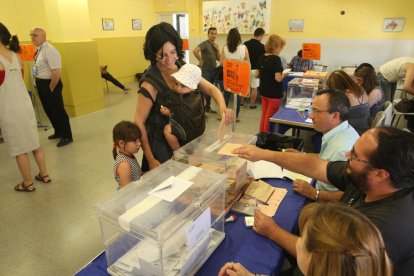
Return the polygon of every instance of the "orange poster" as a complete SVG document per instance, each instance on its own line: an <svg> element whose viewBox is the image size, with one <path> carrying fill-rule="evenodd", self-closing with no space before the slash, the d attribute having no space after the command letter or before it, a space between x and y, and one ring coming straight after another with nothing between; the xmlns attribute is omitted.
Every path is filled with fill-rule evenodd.
<svg viewBox="0 0 414 276"><path fill-rule="evenodd" d="M223 72L224 89L227 91L243 96L247 96L249 90L250 72L250 64L245 62L227 59L224 59Z"/></svg>
<svg viewBox="0 0 414 276"><path fill-rule="evenodd" d="M35 51L36 51L35 45L31 44L20 44L21 49L19 53L20 59L23 61L29 61L34 60Z"/></svg>
<svg viewBox="0 0 414 276"><path fill-rule="evenodd" d="M302 58L305 59L320 60L320 56L321 48L320 44L316 43L303 43L302 46Z"/></svg>

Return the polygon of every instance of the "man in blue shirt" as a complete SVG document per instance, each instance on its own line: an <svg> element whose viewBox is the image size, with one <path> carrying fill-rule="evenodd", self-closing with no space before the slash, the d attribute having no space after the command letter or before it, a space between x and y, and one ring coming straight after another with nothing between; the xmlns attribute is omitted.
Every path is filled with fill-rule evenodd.
<svg viewBox="0 0 414 276"><path fill-rule="evenodd" d="M297 54L297 56L293 57L290 63L290 66L289 66L292 70L294 72L305 72L308 70L314 70L314 65L312 60L308 59L303 59L302 56L302 50L299 50Z"/></svg>
<svg viewBox="0 0 414 276"><path fill-rule="evenodd" d="M347 120L349 116L350 105L348 97L342 92L337 90L327 89L318 91L312 103L312 110L309 117L313 120L315 130L323 133L320 155L321 159L332 161L343 161L347 160L346 153L350 151L359 136L355 129L349 124ZM302 195L312 200L324 199L324 201L338 201L341 197L343 193L334 186L318 180L314 188L307 182L303 180L297 180L293 182L293 189Z"/></svg>

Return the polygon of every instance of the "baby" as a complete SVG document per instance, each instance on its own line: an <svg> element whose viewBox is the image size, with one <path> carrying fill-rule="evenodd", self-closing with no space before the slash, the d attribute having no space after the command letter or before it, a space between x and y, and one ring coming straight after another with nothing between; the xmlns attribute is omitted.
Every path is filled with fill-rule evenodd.
<svg viewBox="0 0 414 276"><path fill-rule="evenodd" d="M201 70L198 66L191 64L185 64L175 73L171 75L176 81L175 90L178 93L185 94L190 93L197 89L198 85L201 80ZM172 150L180 148L179 140L184 141L186 140L186 133L182 126L173 119L174 115L169 108L161 105L160 111L163 115L168 116L170 119L168 124L164 128L164 135L168 143Z"/></svg>

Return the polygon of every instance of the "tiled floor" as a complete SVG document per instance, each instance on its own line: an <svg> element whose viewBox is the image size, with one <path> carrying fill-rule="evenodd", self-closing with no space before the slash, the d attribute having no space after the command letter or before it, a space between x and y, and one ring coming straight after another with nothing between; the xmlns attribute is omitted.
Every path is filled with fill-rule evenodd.
<svg viewBox="0 0 414 276"><path fill-rule="evenodd" d="M0 143L0 226L0 275L72 275L103 250L99 224L92 206L116 191L117 185L113 179L112 128L119 120L133 120L137 96L133 91L126 95L116 88L110 88L110 93L104 92L107 109L70 119L75 142L60 149L56 147L57 140L51 141L46 138L53 133L52 129L47 131L39 130L41 144L45 152L49 173L53 181L48 184L35 182L36 191L32 193L17 193L13 188L21 179L15 160L9 156L5 145ZM243 106L239 117L242 122L236 123L236 132L254 134L258 132L261 111L260 106L253 110ZM219 123L215 114L208 113L208 128L217 128ZM32 176L38 173L32 157ZM136 84L132 83L130 87L136 90ZM44 114L43 121L47 121Z"/></svg>

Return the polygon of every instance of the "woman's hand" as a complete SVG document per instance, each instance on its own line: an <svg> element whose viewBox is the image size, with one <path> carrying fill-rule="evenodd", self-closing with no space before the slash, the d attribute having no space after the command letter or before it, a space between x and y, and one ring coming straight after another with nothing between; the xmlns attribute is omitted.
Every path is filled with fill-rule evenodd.
<svg viewBox="0 0 414 276"><path fill-rule="evenodd" d="M221 112L221 113L223 117L223 112L224 114L225 122L224 120L225 126L226 126L230 125L234 120L234 111L231 109L225 109L225 110Z"/></svg>
<svg viewBox="0 0 414 276"><path fill-rule="evenodd" d="M275 231L274 229L278 227L274 220L270 217L264 214L258 209L256 208L254 212L255 214L255 218L254 223L253 230L259 234L268 238L271 239L272 233L276 232Z"/></svg>
<svg viewBox="0 0 414 276"><path fill-rule="evenodd" d="M148 161L150 171L151 170L155 168L161 164L157 159L152 159L154 160Z"/></svg>
<svg viewBox="0 0 414 276"><path fill-rule="evenodd" d="M239 263L227 262L220 270L218 276L254 276L254 274L253 274L247 270L244 266Z"/></svg>

